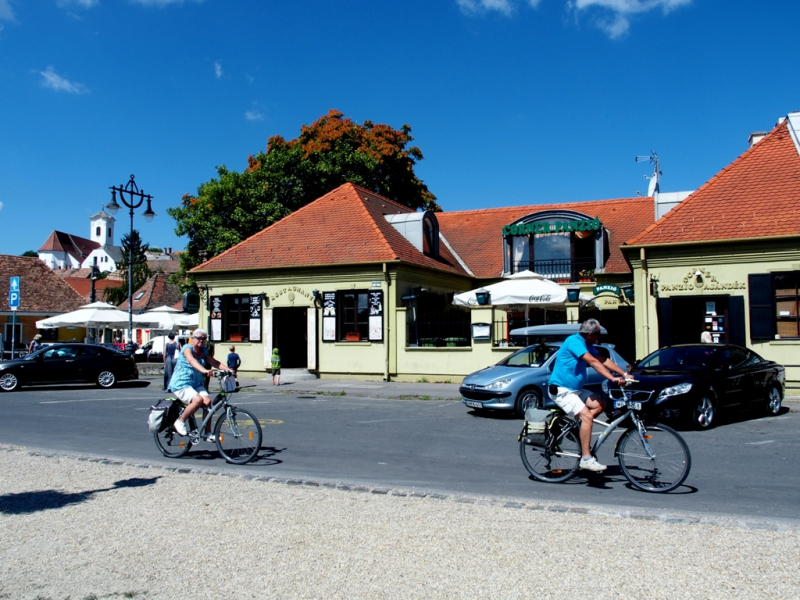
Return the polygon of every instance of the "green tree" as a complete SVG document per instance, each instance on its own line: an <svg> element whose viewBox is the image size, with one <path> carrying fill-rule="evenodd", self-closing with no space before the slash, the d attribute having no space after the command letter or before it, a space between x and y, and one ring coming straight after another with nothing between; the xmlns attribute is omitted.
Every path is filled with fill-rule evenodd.
<svg viewBox="0 0 800 600"><path fill-rule="evenodd" d="M217 167L217 177L199 186L197 195L184 194L180 206L166 210L176 221L176 235L189 237L186 252L181 254L181 271L173 277L178 283L191 268L208 258L215 256L346 182L354 183L414 209L441 210L434 196L414 173L414 165L423 158L420 148L408 146L412 140L410 127L406 124L399 130L369 121L357 124L337 110L332 110L311 125L302 127L298 138L288 141L280 136L270 137L266 151L248 158L248 168L242 173L228 170L225 166Z"/></svg>
<svg viewBox="0 0 800 600"><path fill-rule="evenodd" d="M21 254L22 257L38 257L38 252L37 252L33 250L28 250Z"/></svg>
<svg viewBox="0 0 800 600"><path fill-rule="evenodd" d="M118 306L128 299L129 273L129 265L132 265L132 290L135 291L143 285L152 274L147 264L146 254L150 245L142 243L139 231L133 229L131 233L123 235L121 240L122 248L122 258L118 266L123 278L123 285L105 288L103 297L105 301Z"/></svg>

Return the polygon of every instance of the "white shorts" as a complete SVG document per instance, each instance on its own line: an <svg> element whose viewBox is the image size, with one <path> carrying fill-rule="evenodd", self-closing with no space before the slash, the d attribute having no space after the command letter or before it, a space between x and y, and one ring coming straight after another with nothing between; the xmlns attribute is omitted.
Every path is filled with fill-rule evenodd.
<svg viewBox="0 0 800 600"><path fill-rule="evenodd" d="M204 387L200 386L200 387L196 389L191 387L184 388L173 392L176 397L183 402L190 403L193 397L199 393L204 396L209 397L209 393Z"/></svg>
<svg viewBox="0 0 800 600"><path fill-rule="evenodd" d="M585 407L585 402L593 395L591 391L585 389L573 390L558 386L557 389L557 395L549 394L552 401L569 416L574 417Z"/></svg>

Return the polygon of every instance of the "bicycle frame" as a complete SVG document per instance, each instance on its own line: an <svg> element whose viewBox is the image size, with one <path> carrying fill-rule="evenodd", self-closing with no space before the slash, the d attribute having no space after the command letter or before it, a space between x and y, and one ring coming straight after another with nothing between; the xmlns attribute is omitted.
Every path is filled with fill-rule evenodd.
<svg viewBox="0 0 800 600"><path fill-rule="evenodd" d="M205 431L206 425L211 422L213 416L223 408L228 411L232 408L229 403L227 393L222 389L214 399L210 408L202 407L207 411L206 415L198 425L194 414L188 420L192 426L187 436L190 440L192 444L197 444L200 440L201 432ZM184 403L184 407L189 405Z"/></svg>
<svg viewBox="0 0 800 600"><path fill-rule="evenodd" d="M639 432L641 438L649 457L653 459L653 455L647 442L642 430L642 421L634 410L630 409L611 422L607 422L597 419L593 419L594 423L605 427L593 444L591 448L592 455L595 455L599 449L608 438L611 433L617 429L624 420L630 417ZM570 418L571 424L562 431L558 438L563 438L570 431L575 430L580 428L580 421L574 418ZM581 455L562 452L557 452L558 455L581 459ZM615 448L614 455L617 456L617 449Z"/></svg>

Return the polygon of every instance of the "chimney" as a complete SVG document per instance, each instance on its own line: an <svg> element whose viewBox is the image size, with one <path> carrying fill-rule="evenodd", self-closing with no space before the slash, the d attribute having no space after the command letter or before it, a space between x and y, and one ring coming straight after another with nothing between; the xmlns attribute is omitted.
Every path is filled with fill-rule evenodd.
<svg viewBox="0 0 800 600"><path fill-rule="evenodd" d="M748 140L751 148L768 134L764 131L757 131L751 133Z"/></svg>

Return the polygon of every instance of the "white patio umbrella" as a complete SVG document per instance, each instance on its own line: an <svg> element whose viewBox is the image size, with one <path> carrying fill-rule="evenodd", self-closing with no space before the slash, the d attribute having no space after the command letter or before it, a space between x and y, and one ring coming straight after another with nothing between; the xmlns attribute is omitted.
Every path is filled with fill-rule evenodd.
<svg viewBox="0 0 800 600"><path fill-rule="evenodd" d="M182 314L176 317L175 322L176 326L188 328L195 328L199 326L199 313L194 313L192 314Z"/></svg>
<svg viewBox="0 0 800 600"><path fill-rule="evenodd" d="M455 295L453 303L460 306L479 306L477 294L485 292L489 293L487 305L504 307L515 306L553 307L563 305L567 299L567 290L562 286L531 271L525 271L508 276L503 281L474 290Z"/></svg>
<svg viewBox="0 0 800 600"><path fill-rule="evenodd" d="M48 329L71 326L90 328L127 328L129 323L128 313L117 309L112 305L104 302L96 302L83 306L75 311L47 318L36 322L36 327L40 329ZM148 328L159 325L157 321L151 321L141 318L141 315L133 315L133 325L142 328Z"/></svg>
<svg viewBox="0 0 800 600"><path fill-rule="evenodd" d="M188 313L183 313L169 306L164 305L150 310L137 316L141 319L157 322L158 326L151 327L151 329L160 330L170 330L174 329L178 326L177 319L181 317L189 316Z"/></svg>

